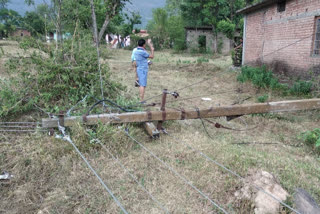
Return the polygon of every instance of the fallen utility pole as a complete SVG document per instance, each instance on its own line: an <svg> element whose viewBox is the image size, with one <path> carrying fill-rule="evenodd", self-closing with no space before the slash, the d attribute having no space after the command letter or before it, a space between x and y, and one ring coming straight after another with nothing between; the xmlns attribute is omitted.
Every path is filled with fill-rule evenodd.
<svg viewBox="0 0 320 214"><path fill-rule="evenodd" d="M264 103L254 104L250 104L227 106L212 107L208 109L198 110L196 109L187 111L183 110L175 110L143 112L138 112L118 114L109 114L91 115L80 117L82 116L65 117L45 119L42 120L42 124L43 128L51 128L58 127L58 123L63 124L67 127L76 125L78 123L82 123L88 125L94 125L100 123L113 123L117 124L122 123L145 122L155 121L176 120L194 119L203 118L211 118L227 116L233 116L253 114L262 113L266 113L287 112L305 110L320 109L320 99L309 99L307 100L301 100L285 101Z"/></svg>

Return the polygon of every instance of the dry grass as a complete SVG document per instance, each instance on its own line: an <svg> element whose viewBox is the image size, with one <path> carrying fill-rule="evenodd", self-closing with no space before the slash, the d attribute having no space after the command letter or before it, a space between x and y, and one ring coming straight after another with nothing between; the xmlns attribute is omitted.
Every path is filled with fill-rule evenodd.
<svg viewBox="0 0 320 214"><path fill-rule="evenodd" d="M215 120L226 126L238 128L254 127L258 128L245 132L235 132L215 128L207 123L207 128L213 140L207 136L199 120L168 122L164 125L174 138L164 135L158 140L152 140L146 135L142 126L135 125L130 128L133 135L169 165L188 179L212 199L220 204L231 213L248 213L252 210L250 201L235 201L234 192L241 187L241 182L217 166L207 161L197 153L189 149L184 143L187 143L245 177L252 171L261 169L272 173L292 196L296 187L306 188L319 202L320 198L320 165L318 157L300 142L297 137L302 132L319 126L319 110L299 113L289 113L272 116L246 116L227 123L223 117ZM39 133L30 135L0 135L0 169L8 171L16 176L8 183L0 183L0 213L120 213L120 210L68 143ZM193 108L197 106L202 108L211 106L228 105L252 97L245 103L256 102L257 97L267 92L258 91L249 85L241 85L236 82L236 73L229 70L231 62L229 57L210 58L209 63L194 63L200 56L174 55L168 52L157 53L153 66L150 70L146 98L160 93L165 88L172 90L209 78L211 80L179 92L182 99L189 97L201 96L191 100L180 101L168 104L173 107ZM128 139L123 132L116 127L106 125L97 128L99 138L121 161L140 182L147 189L172 213L218 213L211 204L136 144ZM90 138L83 127L79 126L69 130L74 141L103 179L130 213L162 213L162 211L102 148L89 143ZM130 69L130 51L115 50L111 59L106 60L110 66L114 79L128 86L127 91L123 95L129 98L138 97L138 90L133 87L134 74ZM201 97L210 97L212 101L202 101ZM285 98L271 96L271 100L280 100ZM151 100L159 103L160 97Z"/></svg>

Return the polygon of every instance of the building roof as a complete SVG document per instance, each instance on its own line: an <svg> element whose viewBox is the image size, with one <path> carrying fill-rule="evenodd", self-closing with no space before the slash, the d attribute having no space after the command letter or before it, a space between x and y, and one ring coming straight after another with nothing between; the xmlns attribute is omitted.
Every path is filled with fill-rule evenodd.
<svg viewBox="0 0 320 214"><path fill-rule="evenodd" d="M251 5L237 11L237 14L245 14L253 12L260 9L281 1L284 1L282 0L262 0L261 2Z"/></svg>
<svg viewBox="0 0 320 214"><path fill-rule="evenodd" d="M206 26L192 27L188 26L184 28L187 30L213 30L213 27L211 26Z"/></svg>
<svg viewBox="0 0 320 214"><path fill-rule="evenodd" d="M16 30L24 30L29 31L29 30L23 27L16 27Z"/></svg>

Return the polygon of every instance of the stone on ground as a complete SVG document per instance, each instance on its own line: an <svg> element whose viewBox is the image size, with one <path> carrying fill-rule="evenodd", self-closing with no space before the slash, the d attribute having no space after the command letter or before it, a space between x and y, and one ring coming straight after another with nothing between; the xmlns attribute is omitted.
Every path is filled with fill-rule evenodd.
<svg viewBox="0 0 320 214"><path fill-rule="evenodd" d="M273 175L265 171L259 171L254 174L246 178L245 179L243 187L239 191L235 192L235 197L239 200L243 200L243 199L252 201L254 208L254 214L274 214L279 213L281 208L281 204L268 195L263 192L258 190L253 186L257 186L261 188L266 192L273 195L278 199L283 202L287 199L288 193L282 188Z"/></svg>

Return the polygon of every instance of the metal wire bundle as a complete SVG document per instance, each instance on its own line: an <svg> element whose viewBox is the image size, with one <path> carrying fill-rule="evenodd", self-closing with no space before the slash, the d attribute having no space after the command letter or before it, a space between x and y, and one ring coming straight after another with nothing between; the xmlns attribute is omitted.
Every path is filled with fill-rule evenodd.
<svg viewBox="0 0 320 214"><path fill-rule="evenodd" d="M22 133L34 132L38 131L45 132L46 130L41 127L41 123L37 122L0 122L0 132L7 133L11 132L15 133L24 132Z"/></svg>

